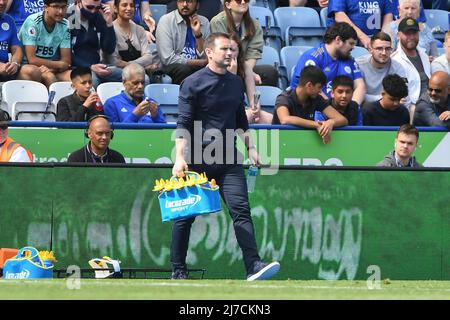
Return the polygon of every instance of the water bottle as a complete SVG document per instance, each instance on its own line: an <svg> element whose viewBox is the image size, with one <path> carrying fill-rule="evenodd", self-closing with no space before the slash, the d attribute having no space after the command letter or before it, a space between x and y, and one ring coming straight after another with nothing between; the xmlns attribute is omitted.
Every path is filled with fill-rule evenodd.
<svg viewBox="0 0 450 320"><path fill-rule="evenodd" d="M250 193L254 192L255 187L256 183L256 178L258 174L258 167L252 165L252 166L249 167L247 175L247 185L248 193Z"/></svg>

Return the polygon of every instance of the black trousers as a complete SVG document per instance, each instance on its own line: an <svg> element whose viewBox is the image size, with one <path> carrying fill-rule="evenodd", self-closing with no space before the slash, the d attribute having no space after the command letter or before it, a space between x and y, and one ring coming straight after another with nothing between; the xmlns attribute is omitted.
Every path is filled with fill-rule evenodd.
<svg viewBox="0 0 450 320"><path fill-rule="evenodd" d="M252 269L253 263L260 260L257 248L253 223L251 218L248 197L246 180L243 167L242 165L210 165L206 166L200 165L193 165L189 169L200 173L206 172L208 180L215 179L220 188L220 193L229 210L230 215L233 221L233 225L237 241L242 251L247 274L251 273ZM191 226L196 217L184 219L176 220L173 225L172 232L171 257L172 266L173 270L178 269L186 269L186 258L190 234Z"/></svg>
<svg viewBox="0 0 450 320"><path fill-rule="evenodd" d="M195 66L191 66L186 64L182 64L177 63L166 66L165 65L162 69L163 72L168 75L172 78L172 83L175 84L181 84L182 81L187 77L193 73L203 68L204 67Z"/></svg>

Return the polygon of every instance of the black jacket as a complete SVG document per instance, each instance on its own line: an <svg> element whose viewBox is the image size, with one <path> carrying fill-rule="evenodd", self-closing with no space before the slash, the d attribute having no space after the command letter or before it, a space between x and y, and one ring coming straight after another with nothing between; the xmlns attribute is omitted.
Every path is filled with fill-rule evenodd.
<svg viewBox="0 0 450 320"><path fill-rule="evenodd" d="M108 148L105 156L101 159L93 154L87 145L82 148L78 150L71 153L69 157L67 162L90 163L125 163L124 157L118 152L109 148Z"/></svg>
<svg viewBox="0 0 450 320"><path fill-rule="evenodd" d="M92 117L99 114L104 114L103 108L99 110L92 106L88 108L86 108L82 105L83 103L75 92L73 94L60 99L57 105L57 112L56 121L64 121L81 122L86 121Z"/></svg>

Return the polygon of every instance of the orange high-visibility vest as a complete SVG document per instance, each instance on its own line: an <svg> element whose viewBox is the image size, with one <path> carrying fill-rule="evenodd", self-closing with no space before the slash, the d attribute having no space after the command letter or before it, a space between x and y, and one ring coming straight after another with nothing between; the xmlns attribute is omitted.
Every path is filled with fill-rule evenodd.
<svg viewBox="0 0 450 320"><path fill-rule="evenodd" d="M8 137L4 143L0 150L0 162L9 162L11 158L12 155L17 148L21 145ZM26 151L31 162L32 162L33 158L33 156L31 152L24 148Z"/></svg>

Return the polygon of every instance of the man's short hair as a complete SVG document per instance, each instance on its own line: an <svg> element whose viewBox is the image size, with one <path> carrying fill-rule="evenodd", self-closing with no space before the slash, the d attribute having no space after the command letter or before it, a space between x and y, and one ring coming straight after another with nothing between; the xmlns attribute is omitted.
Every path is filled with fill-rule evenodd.
<svg viewBox="0 0 450 320"><path fill-rule="evenodd" d="M354 28L349 24L345 22L337 22L331 26L327 29L325 34L324 37L324 43L329 44L336 39L337 35L338 36L342 39L341 40L345 42L346 40L351 39L358 40L357 34Z"/></svg>
<svg viewBox="0 0 450 320"><path fill-rule="evenodd" d="M318 83L325 85L327 82L327 78L325 74L321 69L316 66L314 66L310 65L303 68L300 74L299 81L298 85L302 86L302 87L306 85L309 81L310 82L314 85Z"/></svg>
<svg viewBox="0 0 450 320"><path fill-rule="evenodd" d="M130 63L124 67L122 73L122 80L125 81L130 80L132 75L137 73L144 74L145 77L145 69L140 64L134 63Z"/></svg>
<svg viewBox="0 0 450 320"><path fill-rule="evenodd" d="M398 98L400 99L408 96L408 88L404 78L403 78L396 74L389 74L382 80L382 84L384 91L394 98Z"/></svg>
<svg viewBox="0 0 450 320"><path fill-rule="evenodd" d="M205 40L204 44L204 48L206 48L213 49L215 45L215 40L219 38L231 39L231 36L225 33L217 32L215 33L211 33Z"/></svg>
<svg viewBox="0 0 450 320"><path fill-rule="evenodd" d="M44 5L49 5L53 3L61 3L68 4L68 0L44 0Z"/></svg>
<svg viewBox="0 0 450 320"><path fill-rule="evenodd" d="M353 91L354 85L354 81L350 77L343 75L339 75L341 76L335 76L337 77L333 78L332 83L331 81L332 90L335 90L338 86L351 87Z"/></svg>
<svg viewBox="0 0 450 320"><path fill-rule="evenodd" d="M407 135L415 135L418 142L419 138L419 133L418 129L414 126L410 124L405 124L401 126L397 132L397 138L401 132Z"/></svg>
<svg viewBox="0 0 450 320"><path fill-rule="evenodd" d="M370 41L371 45L373 44L375 40L379 40L391 42L392 41L390 35L382 31L378 31L380 32L375 33L372 37Z"/></svg>
<svg viewBox="0 0 450 320"><path fill-rule="evenodd" d="M70 79L73 81L76 77L80 77L86 75L92 75L91 70L90 68L86 67L76 67L71 71L70 75Z"/></svg>

